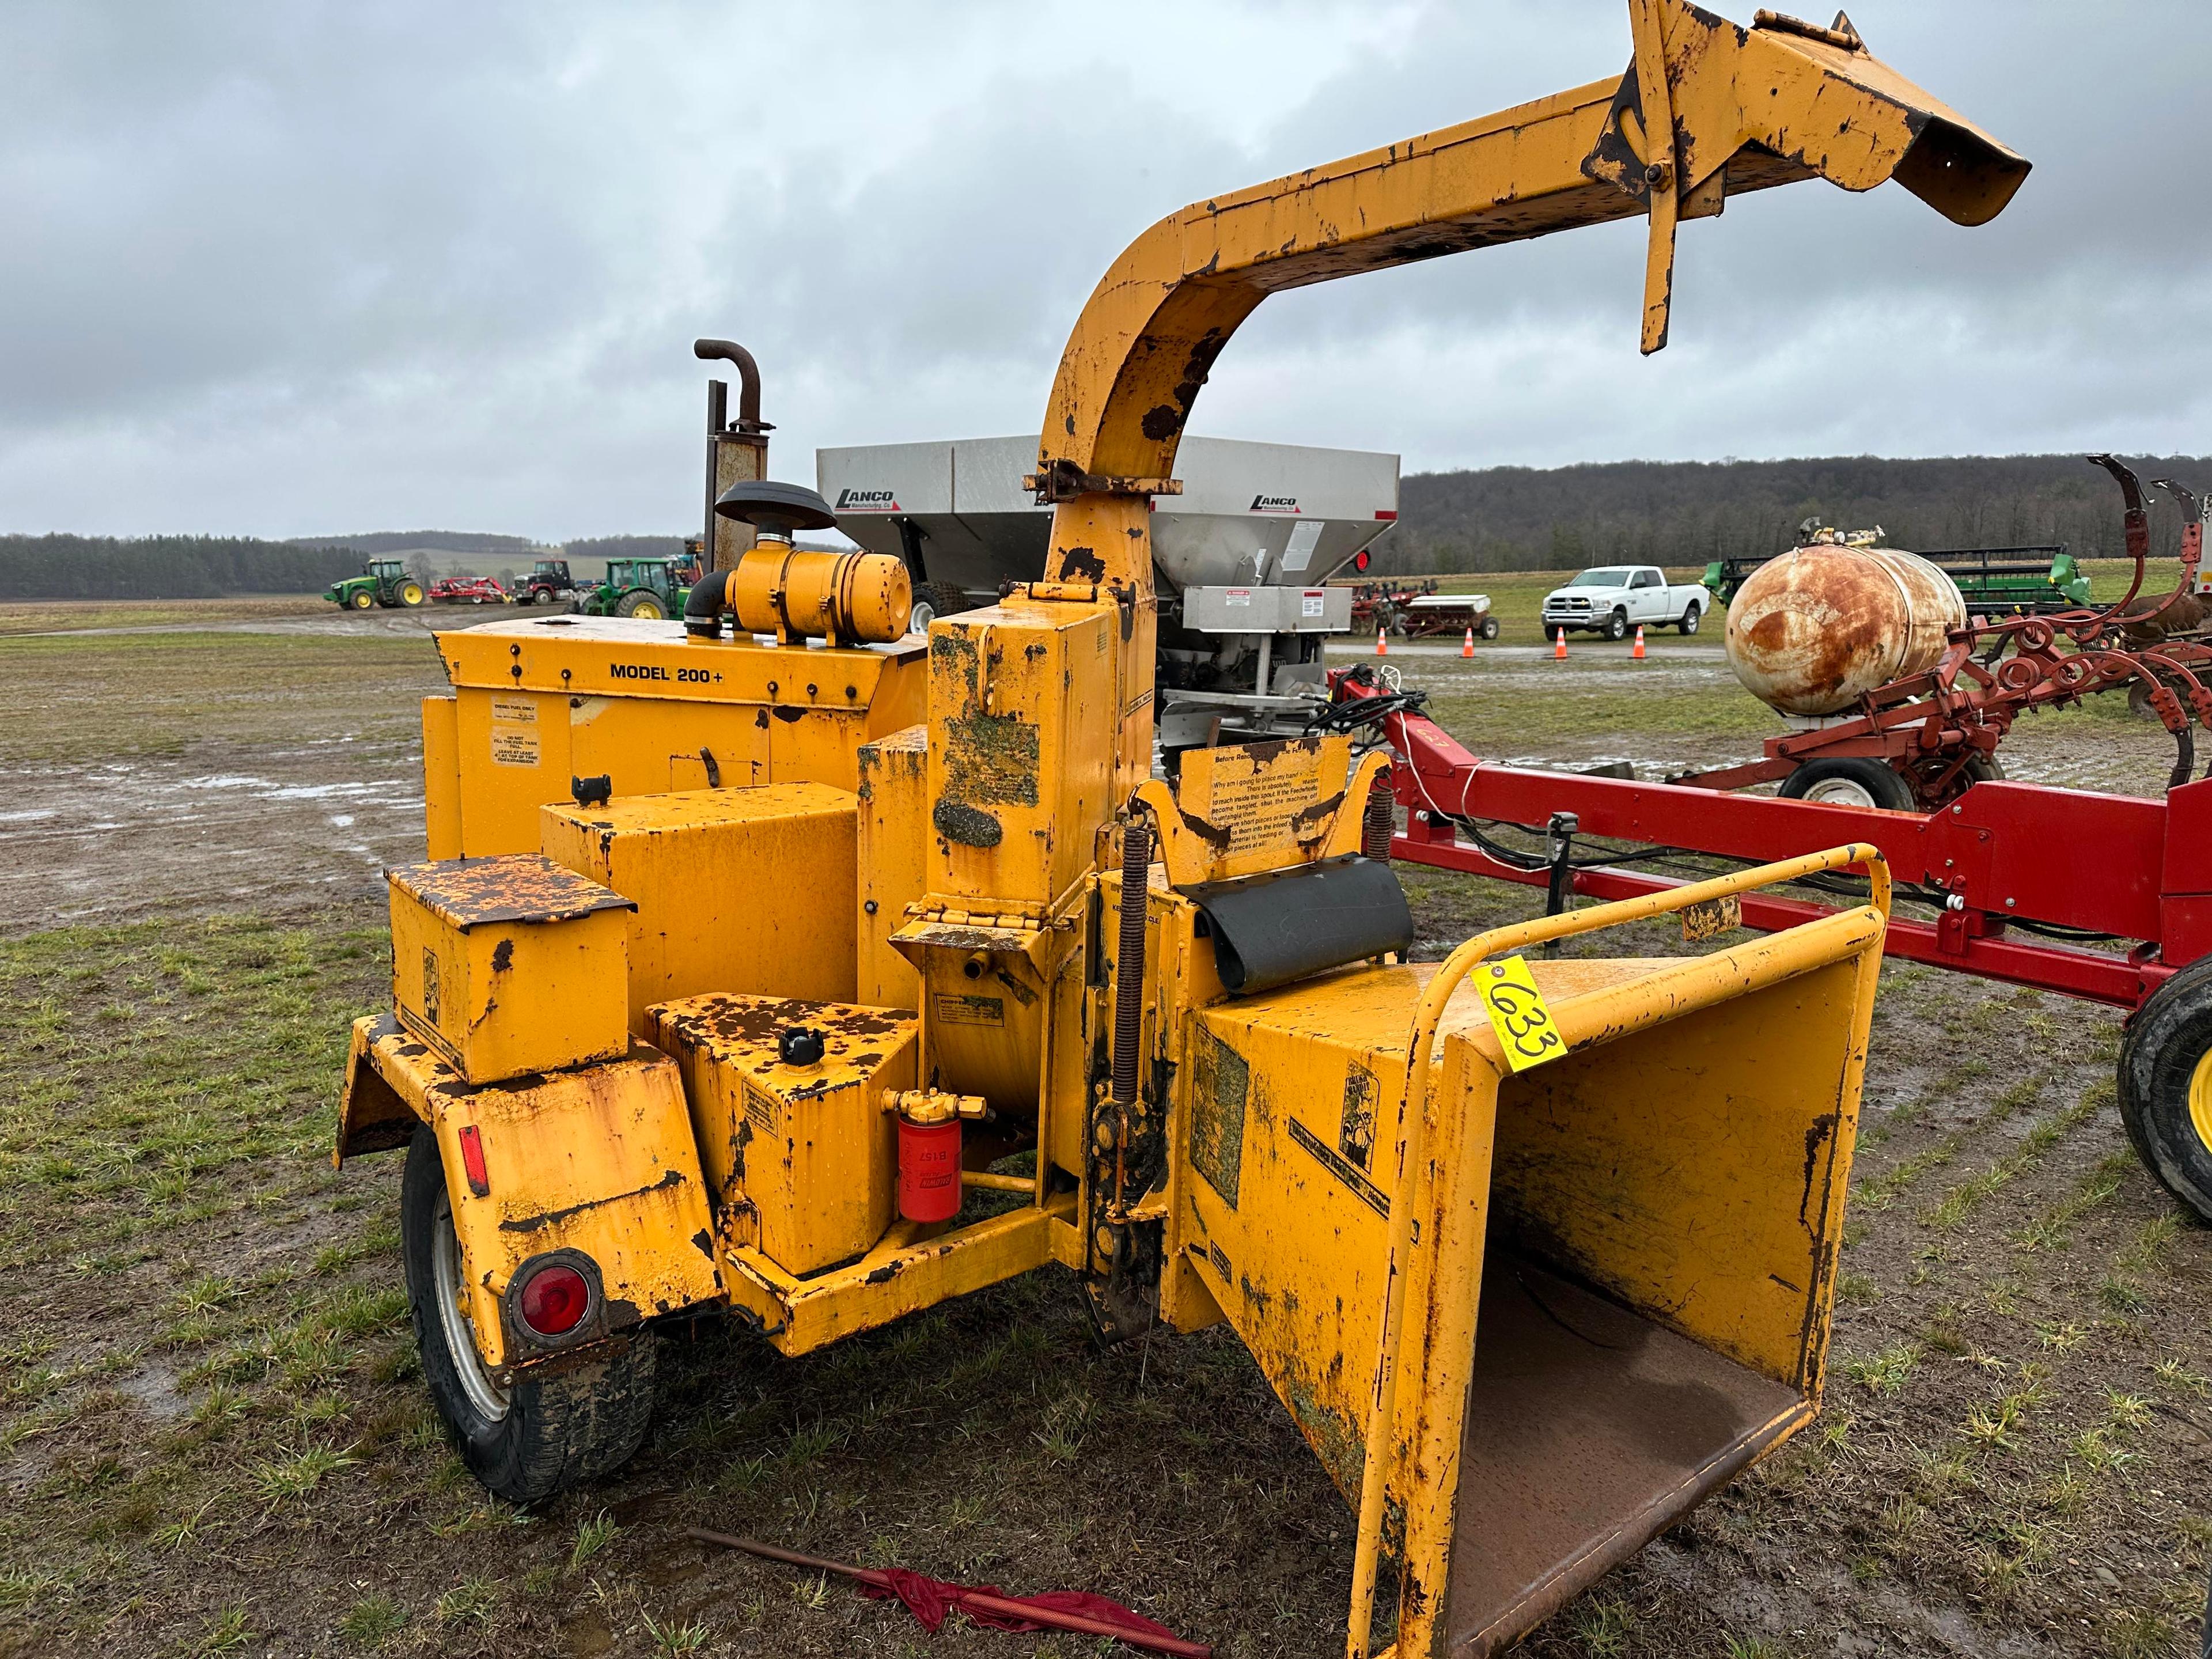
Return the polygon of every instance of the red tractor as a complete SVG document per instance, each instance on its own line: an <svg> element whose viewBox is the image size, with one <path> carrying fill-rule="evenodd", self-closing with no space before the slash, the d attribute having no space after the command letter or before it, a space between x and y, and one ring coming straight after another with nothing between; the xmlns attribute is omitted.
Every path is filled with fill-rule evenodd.
<svg viewBox="0 0 2212 1659"><path fill-rule="evenodd" d="M433 602L445 604L506 604L513 598L495 579L482 576L454 576L441 580L431 586L428 596Z"/></svg>

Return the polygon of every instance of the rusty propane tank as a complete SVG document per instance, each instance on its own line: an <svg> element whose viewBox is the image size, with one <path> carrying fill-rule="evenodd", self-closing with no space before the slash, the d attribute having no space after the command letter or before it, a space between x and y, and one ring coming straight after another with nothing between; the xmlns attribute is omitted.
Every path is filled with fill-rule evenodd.
<svg viewBox="0 0 2212 1659"><path fill-rule="evenodd" d="M1890 680L1931 669L1940 659L1948 633L1966 624L1966 607L1959 589L1947 572L1908 551L1866 545L1867 538L1825 532L1757 568L1746 578L1729 608L1724 642L1730 666L1747 690L1781 713L1804 718L1837 714Z"/></svg>

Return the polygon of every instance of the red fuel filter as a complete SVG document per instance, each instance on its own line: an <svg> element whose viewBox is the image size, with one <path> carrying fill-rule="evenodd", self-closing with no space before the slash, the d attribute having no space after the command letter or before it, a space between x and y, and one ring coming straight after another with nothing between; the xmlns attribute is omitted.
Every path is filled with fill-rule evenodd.
<svg viewBox="0 0 2212 1659"><path fill-rule="evenodd" d="M938 1123L916 1123L901 1112L897 1125L897 1142L900 1214L909 1222L935 1222L951 1219L959 1212L962 1200L961 1163L962 1125L957 1115Z"/></svg>
<svg viewBox="0 0 2212 1659"><path fill-rule="evenodd" d="M899 1213L907 1220L918 1223L950 1221L959 1212L963 1199L962 1119L984 1116L987 1104L981 1097L959 1096L933 1089L886 1093L882 1101L896 1119Z"/></svg>

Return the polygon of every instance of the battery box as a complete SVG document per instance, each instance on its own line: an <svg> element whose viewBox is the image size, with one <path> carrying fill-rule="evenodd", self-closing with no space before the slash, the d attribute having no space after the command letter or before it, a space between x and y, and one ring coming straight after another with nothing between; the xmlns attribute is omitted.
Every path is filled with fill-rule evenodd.
<svg viewBox="0 0 2212 1659"><path fill-rule="evenodd" d="M896 1123L881 1105L884 1093L916 1087L918 1020L899 1012L855 1005L713 993L658 1005L647 1011L647 1038L681 1066L708 1187L728 1243L756 1248L784 1272L799 1276L864 1254L889 1228L896 1211ZM781 1058L787 1032L812 1032L820 1045L820 1059L796 1064Z"/></svg>
<svg viewBox="0 0 2212 1659"><path fill-rule="evenodd" d="M628 922L632 903L616 892L538 854L436 860L388 872L395 1010L404 1027L475 1085L617 1058L628 1051Z"/></svg>

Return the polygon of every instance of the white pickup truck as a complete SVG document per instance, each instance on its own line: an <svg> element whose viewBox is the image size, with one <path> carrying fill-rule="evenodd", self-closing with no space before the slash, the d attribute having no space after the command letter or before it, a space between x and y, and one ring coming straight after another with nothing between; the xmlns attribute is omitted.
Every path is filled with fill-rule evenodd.
<svg viewBox="0 0 2212 1659"><path fill-rule="evenodd" d="M1668 586L1660 568L1647 566L1607 566L1586 569L1544 598L1541 621L1547 637L1560 629L1598 632L1609 640L1621 640L1635 627L1676 626L1684 635L1695 635L1713 595L1701 584Z"/></svg>

